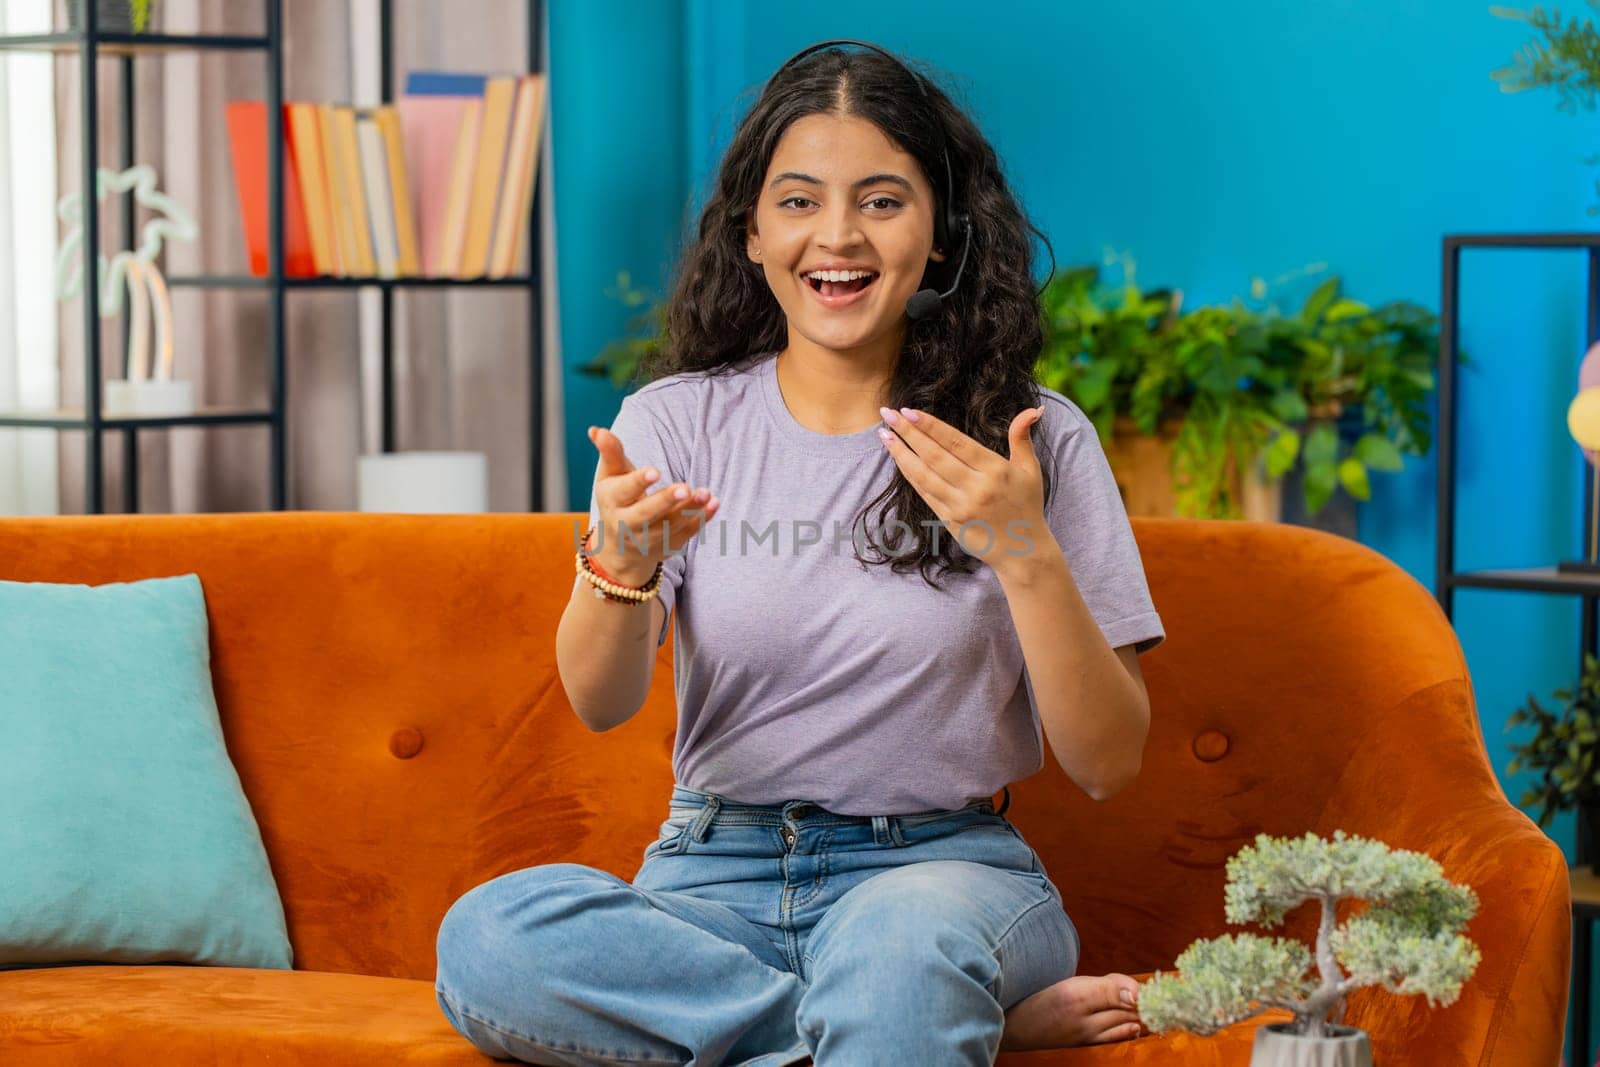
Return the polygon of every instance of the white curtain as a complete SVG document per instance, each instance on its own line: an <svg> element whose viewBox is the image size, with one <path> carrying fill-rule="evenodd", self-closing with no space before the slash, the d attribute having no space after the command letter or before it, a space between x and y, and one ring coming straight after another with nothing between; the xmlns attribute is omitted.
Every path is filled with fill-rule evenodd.
<svg viewBox="0 0 1600 1067"><path fill-rule="evenodd" d="M11 52L0 57L0 411L55 408L58 396L57 343L51 267L55 258L55 120L50 56ZM56 430L0 428L0 514L55 514L60 510L57 474ZM50 0L8 0L0 6L0 33L46 32L50 26Z"/></svg>

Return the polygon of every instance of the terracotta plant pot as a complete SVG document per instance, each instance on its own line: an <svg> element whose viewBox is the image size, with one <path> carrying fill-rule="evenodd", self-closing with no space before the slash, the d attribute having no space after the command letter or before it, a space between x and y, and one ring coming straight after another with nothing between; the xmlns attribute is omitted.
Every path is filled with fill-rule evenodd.
<svg viewBox="0 0 1600 1067"><path fill-rule="evenodd" d="M1174 445L1182 424L1181 419L1173 418L1162 423L1157 434L1145 435L1132 418L1122 416L1114 419L1112 439L1105 450L1129 516L1172 516L1177 514L1176 499L1171 468ZM1258 460L1242 485L1237 471L1232 471L1233 487L1245 520L1276 522L1282 517L1282 480L1265 478L1263 463Z"/></svg>
<svg viewBox="0 0 1600 1067"><path fill-rule="evenodd" d="M1257 1029L1249 1067L1374 1067L1367 1033L1355 1027L1339 1025L1330 1026L1328 1036L1312 1037L1290 1033L1292 1023L1271 1023Z"/></svg>

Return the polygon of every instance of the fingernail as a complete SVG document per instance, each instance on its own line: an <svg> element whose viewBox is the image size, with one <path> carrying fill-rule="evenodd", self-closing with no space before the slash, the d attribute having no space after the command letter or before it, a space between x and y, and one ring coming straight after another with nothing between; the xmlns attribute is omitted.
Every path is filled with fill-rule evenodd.
<svg viewBox="0 0 1600 1067"><path fill-rule="evenodd" d="M654 468L647 468L642 472L649 482L654 482L659 476L658 471Z"/></svg>
<svg viewBox="0 0 1600 1067"><path fill-rule="evenodd" d="M687 489L680 487L674 491L674 497L677 499L685 499L690 495Z"/></svg>
<svg viewBox="0 0 1600 1067"><path fill-rule="evenodd" d="M1133 1001L1132 993L1126 989L1122 989L1119 994L1122 1002L1127 1005L1132 1005Z"/></svg>
<svg viewBox="0 0 1600 1067"><path fill-rule="evenodd" d="M885 421L891 425L896 425L899 421L899 416L891 409L885 406L880 408L880 413Z"/></svg>
<svg viewBox="0 0 1600 1067"><path fill-rule="evenodd" d="M879 427L878 434L883 443L888 444L894 440L894 434L890 431Z"/></svg>
<svg viewBox="0 0 1600 1067"><path fill-rule="evenodd" d="M919 415L913 410L907 407L902 407L900 410L903 415L910 421L914 423L919 421Z"/></svg>

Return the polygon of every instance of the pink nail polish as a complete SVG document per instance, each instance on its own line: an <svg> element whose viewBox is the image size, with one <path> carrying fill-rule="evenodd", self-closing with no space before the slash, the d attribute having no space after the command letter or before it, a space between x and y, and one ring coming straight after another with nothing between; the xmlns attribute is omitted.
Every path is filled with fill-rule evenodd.
<svg viewBox="0 0 1600 1067"><path fill-rule="evenodd" d="M902 414L910 421L915 423L919 421L919 415L911 409L904 407L900 409Z"/></svg>

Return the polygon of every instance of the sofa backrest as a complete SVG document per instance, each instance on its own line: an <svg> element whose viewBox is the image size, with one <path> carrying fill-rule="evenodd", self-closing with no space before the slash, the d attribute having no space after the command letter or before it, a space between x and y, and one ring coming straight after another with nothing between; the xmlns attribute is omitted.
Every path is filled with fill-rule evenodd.
<svg viewBox="0 0 1600 1067"><path fill-rule="evenodd" d="M528 865L583 861L630 879L667 810L675 723L671 638L661 650L649 700L633 721L598 735L572 714L556 671L553 635L573 587L573 555L585 513L399 516L320 512L0 518L0 579L96 584L194 572L201 577L210 619L213 677L226 739L259 823L286 908L297 968L432 979L437 925L453 900L481 881ZM1434 601L1420 585L1376 552L1336 536L1279 524L1136 518L1133 525L1168 641L1141 659L1152 702L1152 728L1139 782L1103 804L1088 799L1047 755L1045 769L1013 787L1010 816L1041 856L1085 939L1084 971L1165 967L1192 937L1223 932L1224 862L1258 832L1297 834L1314 829L1365 736L1418 691L1467 683L1458 643ZM1469 702L1425 705L1436 720L1406 723L1419 739L1398 770L1426 784L1439 749L1482 767L1474 791L1498 793Z"/></svg>

